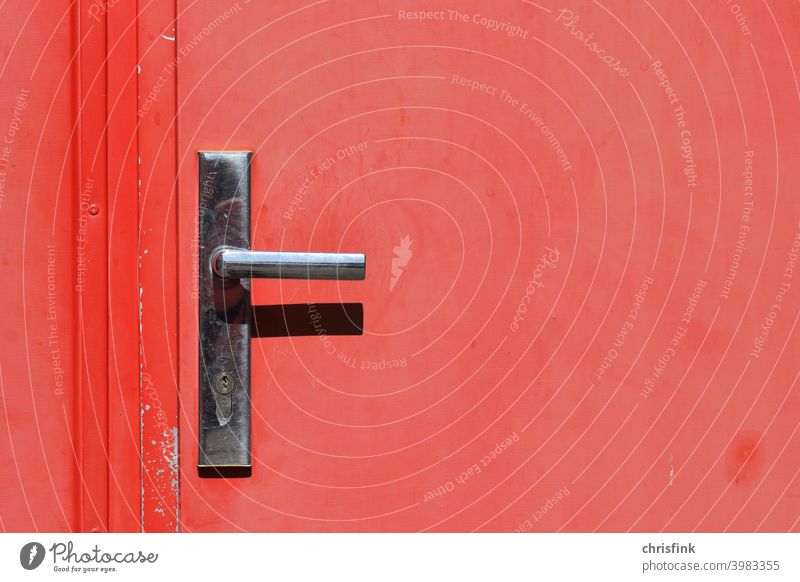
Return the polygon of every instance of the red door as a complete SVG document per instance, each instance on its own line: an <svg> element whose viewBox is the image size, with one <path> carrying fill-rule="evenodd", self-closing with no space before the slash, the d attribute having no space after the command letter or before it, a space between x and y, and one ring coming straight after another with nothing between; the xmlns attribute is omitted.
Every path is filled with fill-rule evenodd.
<svg viewBox="0 0 800 582"><path fill-rule="evenodd" d="M384 2L178 3L178 306L180 394L181 524L187 530L472 530L783 529L796 527L797 501L788 491L797 472L790 460L794 377L797 371L796 292L783 295L767 345L757 354L760 325L778 299L797 228L800 208L789 190L798 178L787 157L798 141L780 122L798 107L785 43L798 41L761 6L744 21L722 3L695 13L689 6L579 3L572 8L527 2ZM359 252L368 255L365 282L252 281L254 306L310 305L299 315L317 334L252 339L252 476L239 479L203 479L197 474L197 304L192 298L198 183L198 150L252 150L252 249ZM364 335L337 335L314 304L362 303Z"/></svg>
<svg viewBox="0 0 800 582"><path fill-rule="evenodd" d="M800 218L796 123L798 107L796 6L792 3L554 2L273 1L157 1L144 3L83 2L56 15L19 7L8 28L42 52L21 52L7 31L2 40L14 72L5 71L0 130L15 131L5 159L0 212L8 254L5 297L12 306L3 328L0 461L13 470L0 476L0 499L0 516L3 529L196 531L790 531L799 524L797 409ZM250 471L220 477L199 468L201 270L200 151L251 151L249 240L253 250L365 253L365 281L250 280Z"/></svg>

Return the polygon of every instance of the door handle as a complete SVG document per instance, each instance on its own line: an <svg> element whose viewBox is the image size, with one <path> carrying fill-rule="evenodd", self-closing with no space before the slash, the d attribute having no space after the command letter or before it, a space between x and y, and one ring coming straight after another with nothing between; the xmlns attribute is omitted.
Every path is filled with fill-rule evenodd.
<svg viewBox="0 0 800 582"><path fill-rule="evenodd" d="M321 280L364 280L366 268L365 254L345 253L311 253L255 251L239 248L221 247L212 252L211 267L216 276L232 278L265 278Z"/></svg>
<svg viewBox="0 0 800 582"><path fill-rule="evenodd" d="M250 374L251 307L249 278L261 278L333 280L364 280L366 271L365 254L349 253L317 253L256 251L250 249L250 196L252 151L200 151L199 156L199 236L197 258L198 284L199 362L199 444L198 467L202 476L207 468L223 474L229 469L241 469L248 475L252 465L250 448L251 430Z"/></svg>

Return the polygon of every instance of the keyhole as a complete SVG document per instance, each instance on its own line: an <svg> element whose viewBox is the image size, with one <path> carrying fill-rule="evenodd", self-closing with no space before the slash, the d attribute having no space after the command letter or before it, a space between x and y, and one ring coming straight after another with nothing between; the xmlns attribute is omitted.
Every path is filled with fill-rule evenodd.
<svg viewBox="0 0 800 582"><path fill-rule="evenodd" d="M213 383L214 388L220 395L229 395L236 389L236 383L233 377L226 372L222 372L215 377Z"/></svg>

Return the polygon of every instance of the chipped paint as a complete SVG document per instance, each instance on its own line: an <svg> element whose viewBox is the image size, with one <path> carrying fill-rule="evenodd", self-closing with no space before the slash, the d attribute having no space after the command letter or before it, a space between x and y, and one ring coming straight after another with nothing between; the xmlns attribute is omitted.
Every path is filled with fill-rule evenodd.
<svg viewBox="0 0 800 582"><path fill-rule="evenodd" d="M158 426L163 427L160 431L147 440L148 445L142 449L143 479L146 486L143 490L143 519L150 515L159 514L158 521L170 529L178 530L178 522L177 509L179 489L179 470L178 427L161 425L163 414L160 405L155 406L143 405L148 409L146 426L151 430ZM145 374L144 398L153 397L154 389L147 387L148 376Z"/></svg>
<svg viewBox="0 0 800 582"><path fill-rule="evenodd" d="M163 527L169 530L177 529L177 500L179 483L178 472L178 428L170 423L163 407L159 387L150 373L143 367L140 373L141 455L142 507L142 517L143 529L149 524L157 523L159 528ZM159 517L154 522L152 518L156 513Z"/></svg>
<svg viewBox="0 0 800 582"><path fill-rule="evenodd" d="M154 143L165 144L157 119L162 114L169 115L171 107L174 114L174 101L166 98L153 105L156 114L139 120L136 158L139 225L137 236L140 349L140 408L142 412L141 447L142 508L143 530L167 532L178 530L177 499L179 485L178 464L178 388L173 373L172 347L163 335L164 305L162 261L172 256L162 237L154 232L154 225L164 226L162 210L144 202L148 194L160 198L167 175L161 164L170 159L169 155L154 147ZM154 12L155 18L138 21L138 37L172 42L170 51L146 51L139 47L138 60L143 78L174 61L176 36L174 3L162 2ZM173 94L174 76L161 90ZM137 107L143 106L144 96L137 90ZM167 334L172 331L168 325Z"/></svg>

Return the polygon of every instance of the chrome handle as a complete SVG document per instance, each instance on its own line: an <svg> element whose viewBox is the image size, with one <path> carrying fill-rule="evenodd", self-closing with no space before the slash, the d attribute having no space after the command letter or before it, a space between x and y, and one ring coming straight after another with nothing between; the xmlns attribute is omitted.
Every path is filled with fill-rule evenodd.
<svg viewBox="0 0 800 582"><path fill-rule="evenodd" d="M298 279L319 280L364 280L366 271L366 259L364 254L344 253L314 253L254 251L245 249L228 247L220 247L212 252L210 261L212 270L219 277L239 279L246 278Z"/></svg>

